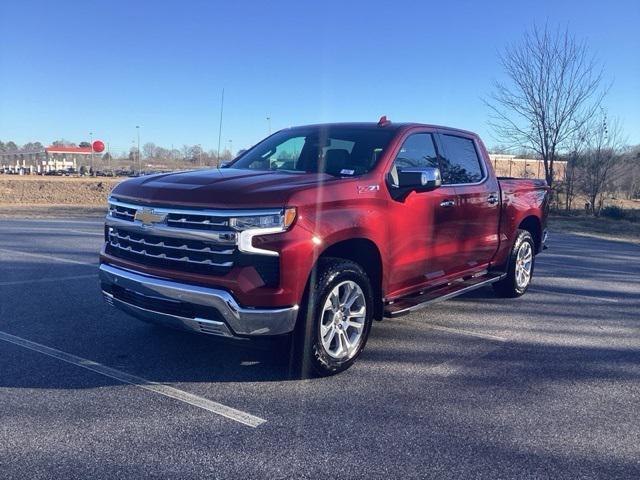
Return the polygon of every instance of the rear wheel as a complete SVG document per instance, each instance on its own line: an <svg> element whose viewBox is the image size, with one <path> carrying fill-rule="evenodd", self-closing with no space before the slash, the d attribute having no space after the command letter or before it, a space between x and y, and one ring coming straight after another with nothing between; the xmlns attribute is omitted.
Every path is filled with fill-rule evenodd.
<svg viewBox="0 0 640 480"><path fill-rule="evenodd" d="M510 253L507 266L507 276L502 280L493 284L493 288L497 295L510 298L518 297L524 294L530 285L533 273L535 260L533 239L530 233L525 230L518 230L516 240Z"/></svg>
<svg viewBox="0 0 640 480"><path fill-rule="evenodd" d="M294 338L295 361L301 369L303 374L314 373L323 376L335 374L345 370L353 364L364 348L371 328L373 308L373 296L369 278L361 267L354 262L337 258L326 258L319 261L317 273L309 282L307 300L301 311Z"/></svg>

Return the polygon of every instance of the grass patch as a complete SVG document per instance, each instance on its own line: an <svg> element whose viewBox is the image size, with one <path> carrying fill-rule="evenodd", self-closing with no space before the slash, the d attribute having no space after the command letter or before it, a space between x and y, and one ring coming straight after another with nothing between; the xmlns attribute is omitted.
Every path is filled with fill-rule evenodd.
<svg viewBox="0 0 640 480"><path fill-rule="evenodd" d="M566 215L560 215L550 214L548 221L548 229L552 232L569 233L589 236L611 240L616 240L630 242L640 244L640 222L633 222L626 220L601 217Z"/></svg>

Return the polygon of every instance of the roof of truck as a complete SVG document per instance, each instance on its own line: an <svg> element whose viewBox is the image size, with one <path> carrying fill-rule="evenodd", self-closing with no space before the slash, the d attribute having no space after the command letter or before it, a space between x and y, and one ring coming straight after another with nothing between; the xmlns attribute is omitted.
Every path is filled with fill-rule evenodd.
<svg viewBox="0 0 640 480"><path fill-rule="evenodd" d="M333 128L344 127L370 129L375 128L398 131L398 130L416 127L422 127L445 130L462 133L469 135L477 136L475 133L467 130L452 127L430 124L426 124L414 122L395 122L389 121L383 125L376 122L347 122L325 123L304 125L288 127L292 129L301 128L317 128L321 127L326 128Z"/></svg>

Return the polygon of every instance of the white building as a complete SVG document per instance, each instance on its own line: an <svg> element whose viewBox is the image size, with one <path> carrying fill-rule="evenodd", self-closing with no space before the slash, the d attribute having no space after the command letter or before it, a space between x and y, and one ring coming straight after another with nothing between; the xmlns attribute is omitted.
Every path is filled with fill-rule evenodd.
<svg viewBox="0 0 640 480"><path fill-rule="evenodd" d="M0 153L0 168L14 172L35 173L42 173L62 170L64 171L77 170L79 164L89 164L92 153L92 147L49 146L41 150L29 152L6 152Z"/></svg>

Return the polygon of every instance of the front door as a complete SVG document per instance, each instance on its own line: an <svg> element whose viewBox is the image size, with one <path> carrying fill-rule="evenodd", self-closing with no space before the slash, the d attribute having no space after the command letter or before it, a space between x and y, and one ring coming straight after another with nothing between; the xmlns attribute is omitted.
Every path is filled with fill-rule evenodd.
<svg viewBox="0 0 640 480"><path fill-rule="evenodd" d="M427 287L442 282L445 276L450 273L451 259L455 254L455 235L456 221L455 212L457 201L455 187L444 186L428 192L413 192L401 200L390 200L389 209L389 252L392 266L388 274L388 292L396 296L421 287ZM393 189L397 184L397 170L404 168L427 167L438 167L438 154L433 134L427 131L420 131L410 134L405 138L390 170L388 177L389 188Z"/></svg>

